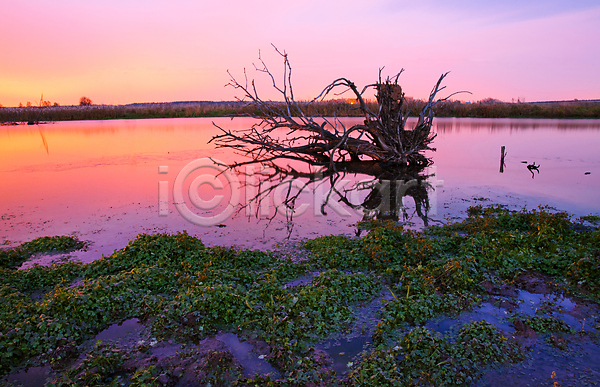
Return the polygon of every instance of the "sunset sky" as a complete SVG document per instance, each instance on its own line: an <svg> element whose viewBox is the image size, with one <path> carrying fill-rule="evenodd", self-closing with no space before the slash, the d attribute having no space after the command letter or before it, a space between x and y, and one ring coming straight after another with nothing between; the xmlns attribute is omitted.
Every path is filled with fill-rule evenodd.
<svg viewBox="0 0 600 387"><path fill-rule="evenodd" d="M596 0L551 1L547 0L458 0L396 1L392 0L346 1L278 1L104 0L20 0L3 2L0 29L0 105L9 106L39 101L42 92L44 99L64 105L77 104L81 96L87 96L96 104L116 104L197 100L232 100L241 95L231 87L223 87L230 80L227 71L242 79L244 67L250 76L257 79L259 91L265 98L278 99L264 75L253 71L259 53L280 79L282 65L271 44L288 53L293 67L293 81L297 99L310 99L336 77L347 77L361 86L375 81L382 66L384 75L392 75L405 68L400 81L408 97L425 98L440 75L449 70L446 92L468 90L473 93L456 97L469 102L491 97L506 101L517 100L534 101L600 98L600 3Z"/></svg>

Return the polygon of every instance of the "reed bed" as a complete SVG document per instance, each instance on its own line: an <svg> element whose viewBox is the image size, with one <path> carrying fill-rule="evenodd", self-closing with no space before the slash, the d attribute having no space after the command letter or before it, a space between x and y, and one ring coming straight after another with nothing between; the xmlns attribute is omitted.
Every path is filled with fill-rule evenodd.
<svg viewBox="0 0 600 387"><path fill-rule="evenodd" d="M468 103L457 101L449 101L441 103L436 107L436 115L439 117L467 117L490 118L600 118L600 100L584 101L539 102L531 103L508 103L497 101L484 100L476 103Z"/></svg>
<svg viewBox="0 0 600 387"><path fill-rule="evenodd" d="M33 124L48 121L162 118L242 116L259 114L254 106L238 101L228 102L182 102L160 103L140 103L125 105L56 106L0 107L0 122L5 124L28 123ZM588 101L543 102L531 103L508 103L488 99L473 103L457 101L446 101L438 103L434 108L436 116L441 117L517 118L600 118L600 100ZM308 105L307 113L325 116L361 116L361 111L349 100L333 100L313 103L303 102ZM410 116L418 114L426 102L421 100L407 99L404 107ZM376 102L370 102L366 104L374 112L377 108ZM282 105L282 102L272 102L273 105Z"/></svg>

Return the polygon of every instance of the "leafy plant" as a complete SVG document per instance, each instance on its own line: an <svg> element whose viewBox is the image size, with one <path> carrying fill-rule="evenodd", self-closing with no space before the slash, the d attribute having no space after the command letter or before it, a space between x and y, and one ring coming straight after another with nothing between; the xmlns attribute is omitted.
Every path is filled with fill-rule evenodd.
<svg viewBox="0 0 600 387"><path fill-rule="evenodd" d="M91 351L87 353L85 357L80 364L64 373L53 381L47 384L50 387L64 387L76 385L89 386L115 386L120 385L121 378L114 377L116 373L124 362L124 355L120 350L110 345L103 344L99 340L94 346Z"/></svg>
<svg viewBox="0 0 600 387"><path fill-rule="evenodd" d="M535 331L540 333L559 332L573 332L573 330L563 321L553 316L532 316L524 320L524 323L530 327Z"/></svg>
<svg viewBox="0 0 600 387"><path fill-rule="evenodd" d="M79 241L76 237L66 236L59 236L49 237L40 237L28 242L22 244L16 248L8 250L0 250L0 268L10 268L15 266L30 258L34 253L42 253L63 252L85 248L85 242Z"/></svg>
<svg viewBox="0 0 600 387"><path fill-rule="evenodd" d="M460 345L454 346L458 356L467 360L474 366L498 363L503 363L520 360L522 357L522 352L518 345L508 340L494 325L483 320L473 322L465 325L461 328L458 334L457 341Z"/></svg>

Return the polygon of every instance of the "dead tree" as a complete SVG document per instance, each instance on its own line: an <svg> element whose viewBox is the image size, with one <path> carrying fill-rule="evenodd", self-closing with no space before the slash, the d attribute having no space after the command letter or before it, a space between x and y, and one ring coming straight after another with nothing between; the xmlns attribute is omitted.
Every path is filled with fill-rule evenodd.
<svg viewBox="0 0 600 387"><path fill-rule="evenodd" d="M338 78L324 88L317 97L307 102L295 101L292 81L292 68L286 53L275 49L283 57L283 83L279 84L259 54L259 66L254 65L256 70L267 75L274 89L279 92L282 102L265 101L259 96L254 80L249 81L244 71L244 81L240 82L230 74L230 85L244 94L241 99L253 106L255 113L248 115L257 121L250 128L236 131L221 129L222 133L209 140L221 148L231 148L244 157L228 167L244 174L240 167L257 163L269 170L264 179L273 181L287 177L306 178L309 183L329 178L333 192L337 180L347 173L371 175L376 179L406 179L409 171L421 170L431 164L431 160L424 155L424 151L436 149L430 146L436 135L431 130L434 113L433 108L438 102L446 100L456 93L442 99L436 99L437 94L446 87L440 85L448 73L442 74L432 90L426 103L419 113L416 125L410 130L406 125L409 112L405 107L405 95L398 81L403 70L394 76L383 79L380 70L378 82L360 89L348 78ZM345 125L335 113L332 117L326 117L318 113L318 104L333 95L339 95L349 91L357 101L357 108L364 119L359 123L349 126ZM368 106L363 96L368 89L375 89L378 109L373 112ZM297 195L290 194L285 204L292 208ZM270 188L259 192L256 201L269 194Z"/></svg>

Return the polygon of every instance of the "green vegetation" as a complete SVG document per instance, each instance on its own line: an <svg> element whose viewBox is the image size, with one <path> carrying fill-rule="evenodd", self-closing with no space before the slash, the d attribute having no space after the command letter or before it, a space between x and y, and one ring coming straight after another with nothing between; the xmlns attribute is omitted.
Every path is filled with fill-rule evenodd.
<svg viewBox="0 0 600 387"><path fill-rule="evenodd" d="M523 322L530 327L535 331L544 333L551 332L570 332L572 329L563 321L555 317L551 316L544 317L538 316L532 316Z"/></svg>
<svg viewBox="0 0 600 387"><path fill-rule="evenodd" d="M586 215L588 216L584 216L580 217L580 220L589 222L595 225L596 225L600 224L600 216L596 215Z"/></svg>
<svg viewBox="0 0 600 387"><path fill-rule="evenodd" d="M64 373L52 383L50 383L50 387L67 386L92 386L115 385L119 380L111 377L119 368L123 364L124 358L122 351L109 345L98 342L86 355L80 365L71 369Z"/></svg>
<svg viewBox="0 0 600 387"><path fill-rule="evenodd" d="M260 115L254 106L238 102L186 102L119 105L93 105L87 101L79 106L49 106L49 104L16 108L0 107L0 123L33 123L49 121L124 119L233 116ZM488 99L473 103L467 103L459 101L442 101L434 107L435 117L519 118L600 118L600 101L576 101L545 103L509 103ZM305 109L308 114L319 114L323 116L353 117L363 115L352 101L342 100L333 100L312 103ZM407 98L404 105L405 112L413 116L418 114L426 102ZM377 109L377 102L367 102L369 109ZM274 101L273 105L283 105Z"/></svg>
<svg viewBox="0 0 600 387"><path fill-rule="evenodd" d="M480 368L488 365L519 361L522 357L522 352L516 344L510 341L494 326L483 321L479 321L463 325L454 343L425 327L416 327L405 334L394 348L378 349L369 354L351 373L347 381L347 385L360 386L448 386L465 385L474 380Z"/></svg>
<svg viewBox="0 0 600 387"><path fill-rule="evenodd" d="M477 207L470 208L467 220L414 233L391 222L368 221L359 224L368 233L360 238L328 236L306 241L307 259L293 259L270 252L208 247L188 233L140 235L127 246L89 264L71 262L17 271L16 265L33 252L79 247L81 242L52 238L35 240L3 253L0 295L0 371L7 374L14 366L50 362L56 374L52 386L88 385L93 386L109 385L158 386L175 384L183 370L170 363L135 363L149 347L142 345L127 349L98 343L90 348L84 344L109 325L134 317L139 319L158 342L170 341L199 343L225 331L264 342L263 357L281 374L244 377L232 353L218 348L186 355L198 370L195 374L200 384L285 386L326 385L367 386L391 385L408 386L444 386L469 385L488 369L527 358L527 350L499 328L484 321L462 322L454 334L442 335L423 325L440 316L454 316L474 308L493 295L482 283L519 287L524 275L545 276L552 291L571 292L594 302L600 301L600 230L592 228L577 228L568 215L544 208L514 212L498 207ZM372 338L372 347L357 360L348 364L348 375L341 379L314 349L316 341L350 333L359 323ZM559 340L549 334L574 335L578 334L551 311L545 314L528 315L517 311L511 316L549 340ZM385 297L369 320L361 320L359 311Z"/></svg>
<svg viewBox="0 0 600 387"><path fill-rule="evenodd" d="M78 240L77 238L68 236L57 236L53 237L41 237L29 242L25 243L14 249L6 250L0 250L0 269L17 265L28 259L35 253L47 253L64 252L81 249L85 247L85 243Z"/></svg>

